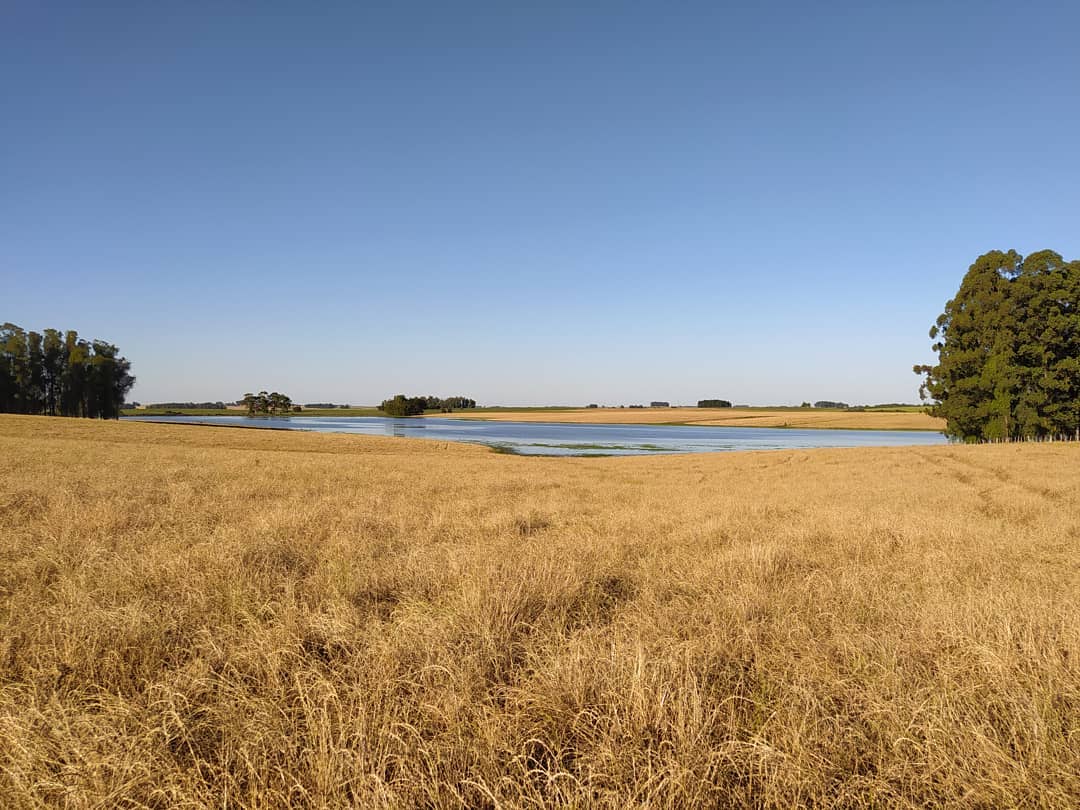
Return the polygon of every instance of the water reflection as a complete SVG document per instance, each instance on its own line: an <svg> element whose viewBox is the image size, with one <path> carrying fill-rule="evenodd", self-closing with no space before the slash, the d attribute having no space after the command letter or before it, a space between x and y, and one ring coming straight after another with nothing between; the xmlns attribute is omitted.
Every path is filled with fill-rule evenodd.
<svg viewBox="0 0 1080 810"><path fill-rule="evenodd" d="M631 455L748 450L873 446L929 445L946 443L946 439L939 433L919 431L874 431L707 427L656 425L612 425L518 422L491 422L437 418L396 419L373 417L346 417L148 416L126 418L140 421L286 429L424 438L485 444L504 451L527 455Z"/></svg>

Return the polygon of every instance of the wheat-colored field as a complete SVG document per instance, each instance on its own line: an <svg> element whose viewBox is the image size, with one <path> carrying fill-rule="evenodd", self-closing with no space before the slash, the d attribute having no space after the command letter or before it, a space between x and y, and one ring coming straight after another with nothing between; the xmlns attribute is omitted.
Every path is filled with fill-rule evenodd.
<svg viewBox="0 0 1080 810"><path fill-rule="evenodd" d="M480 448L415 440L0 416L0 803L2 807L765 807L1075 807L1080 801L1080 447L1067 444L836 450L590 459L503 457Z"/></svg>
<svg viewBox="0 0 1080 810"><path fill-rule="evenodd" d="M682 408L608 408L552 410L516 412L512 411L462 411L453 413L452 418L478 419L499 421L628 424L664 424L671 423L710 426L814 428L872 430L921 430L940 431L945 428L945 421L922 412L902 411L852 411L809 409L703 409L686 407Z"/></svg>

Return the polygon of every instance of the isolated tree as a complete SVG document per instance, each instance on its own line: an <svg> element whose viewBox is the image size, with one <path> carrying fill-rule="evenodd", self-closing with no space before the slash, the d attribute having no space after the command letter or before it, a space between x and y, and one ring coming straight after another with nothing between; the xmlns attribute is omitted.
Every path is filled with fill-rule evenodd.
<svg viewBox="0 0 1080 810"><path fill-rule="evenodd" d="M936 365L915 365L915 372L925 377L919 396L935 401L931 413L947 420L946 434L967 441L990 441L1054 437L1080 437L1080 262L1065 262L1059 254L1043 250L1024 258L1015 251L992 251L979 257L965 275L956 296L948 302L929 333L939 360Z"/></svg>
<svg viewBox="0 0 1080 810"><path fill-rule="evenodd" d="M293 410L291 398L278 392L269 393L264 390L258 394L246 393L240 401L247 409L249 415L289 413Z"/></svg>
<svg viewBox="0 0 1080 810"><path fill-rule="evenodd" d="M285 395L275 391L270 394L269 399L269 411L272 413L287 413L291 411L292 407L291 399Z"/></svg>

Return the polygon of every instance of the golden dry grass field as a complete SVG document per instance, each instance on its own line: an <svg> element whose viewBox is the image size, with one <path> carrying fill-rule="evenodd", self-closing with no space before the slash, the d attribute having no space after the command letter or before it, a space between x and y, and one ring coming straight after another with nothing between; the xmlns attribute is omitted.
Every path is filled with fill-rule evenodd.
<svg viewBox="0 0 1080 810"><path fill-rule="evenodd" d="M1080 800L1080 447L1065 444L832 450L590 459L505 457L474 447L400 439L5 416L0 418L0 807L269 807L1076 807Z"/></svg>
<svg viewBox="0 0 1080 810"><path fill-rule="evenodd" d="M899 411L852 411L809 409L756 409L750 408L704 409L685 407L681 408L613 408L524 411L498 411L454 412L450 418L477 419L499 421L628 424L666 424L670 423L711 426L817 428L822 429L943 430L946 422L923 412Z"/></svg>

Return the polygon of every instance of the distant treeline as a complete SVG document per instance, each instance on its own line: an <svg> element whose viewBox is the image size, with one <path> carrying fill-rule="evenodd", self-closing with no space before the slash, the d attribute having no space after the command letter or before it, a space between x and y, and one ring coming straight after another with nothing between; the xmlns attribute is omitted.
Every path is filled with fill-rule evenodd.
<svg viewBox="0 0 1080 810"><path fill-rule="evenodd" d="M125 398L136 381L130 373L130 362L119 355L117 347L105 341L81 339L75 330L46 329L42 332L26 331L10 322L0 326L0 412L104 418L118 418Z"/></svg>
<svg viewBox="0 0 1080 810"><path fill-rule="evenodd" d="M424 397L427 409L443 410L466 409L475 408L477 405L476 400L462 396L456 396L444 398L430 396Z"/></svg>
<svg viewBox="0 0 1080 810"><path fill-rule="evenodd" d="M731 401L720 399L704 399L697 402L697 407L702 408L731 408L732 404Z"/></svg>
<svg viewBox="0 0 1080 810"><path fill-rule="evenodd" d="M822 400L812 404L807 401L802 402L800 407L807 408L835 409L860 412L870 410L907 409L925 407L915 403L883 403L868 405L850 405L846 403L838 401L828 401Z"/></svg>
<svg viewBox="0 0 1080 810"><path fill-rule="evenodd" d="M234 403L227 403L220 401L211 402L173 402L151 403L144 406L149 409L223 409ZM137 402L130 404L138 406Z"/></svg>
<svg viewBox="0 0 1080 810"><path fill-rule="evenodd" d="M332 403L307 403L302 407L310 409L349 409L352 405L346 404L339 405Z"/></svg>
<svg viewBox="0 0 1080 810"><path fill-rule="evenodd" d="M409 416L420 415L426 410L438 410L442 412L451 412L455 410L476 408L476 401L470 398L458 396L443 398L432 396L407 397L401 393L392 398L385 400L378 407L389 416Z"/></svg>

